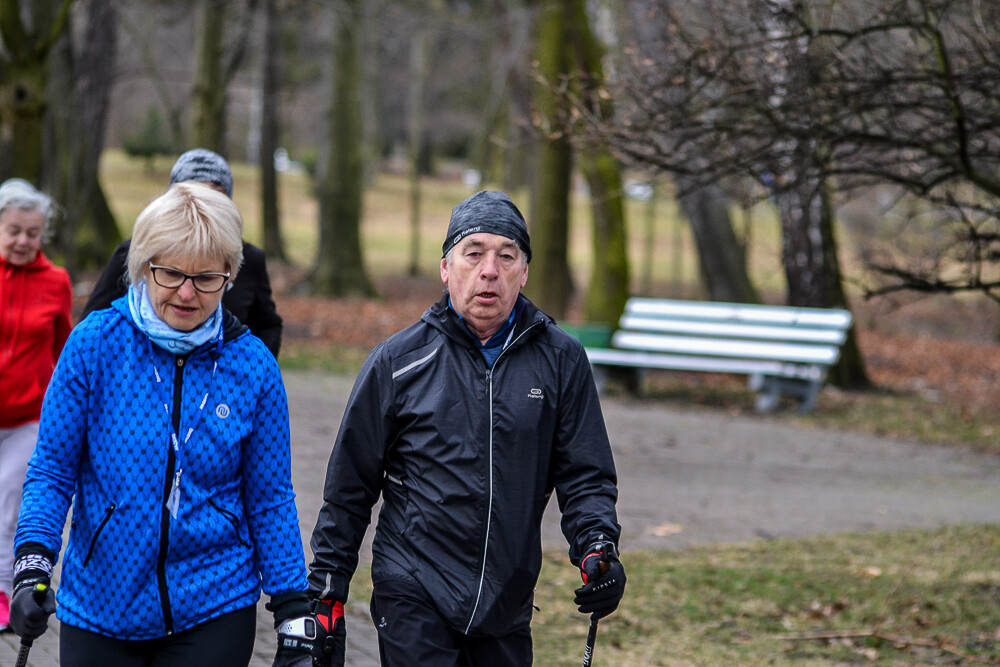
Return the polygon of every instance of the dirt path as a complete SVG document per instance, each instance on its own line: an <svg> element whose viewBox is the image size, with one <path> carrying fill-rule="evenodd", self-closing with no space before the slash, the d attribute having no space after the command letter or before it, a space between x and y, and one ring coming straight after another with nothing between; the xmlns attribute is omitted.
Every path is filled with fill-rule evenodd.
<svg viewBox="0 0 1000 667"><path fill-rule="evenodd" d="M1000 520L1000 459L980 456L957 450L838 432L806 430L787 424L781 417L737 416L648 402L606 398L603 407L618 466L623 549L687 547L691 545L855 531L931 528L959 522L994 523ZM308 540L320 503L326 463L352 383L351 377L292 372L285 374L292 420L293 470L304 542ZM358 667L377 667L376 637L366 609L350 608L348 664ZM253 667L270 666L274 648L274 633L262 603ZM55 664L57 628L38 641L29 665L48 667ZM543 536L546 548L564 551L567 545L558 530L558 515L553 502L546 514ZM9 633L0 638L0 664L12 664L17 644ZM367 542L361 558L370 558Z"/></svg>

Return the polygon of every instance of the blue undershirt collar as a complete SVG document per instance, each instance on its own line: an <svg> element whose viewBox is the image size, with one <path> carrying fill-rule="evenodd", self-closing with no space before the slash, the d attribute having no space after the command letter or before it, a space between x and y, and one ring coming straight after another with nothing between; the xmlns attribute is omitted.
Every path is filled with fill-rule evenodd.
<svg viewBox="0 0 1000 667"><path fill-rule="evenodd" d="M482 343L476 335L469 329L462 316L453 307L450 295L448 297L448 306L465 325L466 330L469 334L477 348L482 354L490 367L510 341L513 331L513 327L517 312L517 302L515 305L505 323L486 343Z"/></svg>

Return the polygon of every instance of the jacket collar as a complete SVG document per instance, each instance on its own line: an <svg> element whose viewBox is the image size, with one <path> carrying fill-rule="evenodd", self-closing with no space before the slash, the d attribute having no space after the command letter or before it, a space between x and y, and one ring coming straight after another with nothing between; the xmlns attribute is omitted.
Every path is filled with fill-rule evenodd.
<svg viewBox="0 0 1000 667"><path fill-rule="evenodd" d="M31 263L24 265L15 265L0 257L0 266L8 267L14 269L19 269L29 271L40 271L54 266L51 261L47 258L40 249L36 257Z"/></svg>
<svg viewBox="0 0 1000 667"><path fill-rule="evenodd" d="M440 299L426 310L421 319L426 323L441 331L450 338L466 347L474 348L474 343L466 326L455 312L449 306L449 294L446 290ZM524 331L540 323L543 327L536 327L535 331L540 331L550 324L554 323L553 319L539 309L528 299L523 294L519 294L515 309L520 312L514 323L513 339L518 340Z"/></svg>

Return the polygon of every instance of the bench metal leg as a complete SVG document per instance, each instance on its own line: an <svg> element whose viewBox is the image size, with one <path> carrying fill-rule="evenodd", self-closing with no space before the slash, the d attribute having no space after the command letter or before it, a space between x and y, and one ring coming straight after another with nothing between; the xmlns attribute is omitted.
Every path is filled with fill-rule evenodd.
<svg viewBox="0 0 1000 667"><path fill-rule="evenodd" d="M596 364L592 366L596 385L599 393L605 393L609 382L621 384L628 393L635 395L640 394L645 374L645 369L630 367Z"/></svg>
<svg viewBox="0 0 1000 667"><path fill-rule="evenodd" d="M790 396L800 401L799 412L808 413L814 409L816 400L822 385L822 380L809 380L768 376L755 375L750 377L748 385L751 390L758 393L755 406L758 412L770 412L777 408L782 396Z"/></svg>

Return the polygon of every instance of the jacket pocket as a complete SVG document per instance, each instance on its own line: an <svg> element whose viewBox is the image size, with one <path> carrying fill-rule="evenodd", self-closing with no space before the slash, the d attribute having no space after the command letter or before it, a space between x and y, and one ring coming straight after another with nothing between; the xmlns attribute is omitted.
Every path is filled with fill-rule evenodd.
<svg viewBox="0 0 1000 667"><path fill-rule="evenodd" d="M236 514L219 506L215 501L210 499L207 503L222 515L233 528L237 539L240 544L245 547L250 547L249 542L240 535L240 519Z"/></svg>
<svg viewBox="0 0 1000 667"><path fill-rule="evenodd" d="M116 504L111 502L107 508L106 508L104 516L93 535L89 544L86 556L83 562L83 567L87 567L88 564L93 554L98 539L111 518L116 508Z"/></svg>

